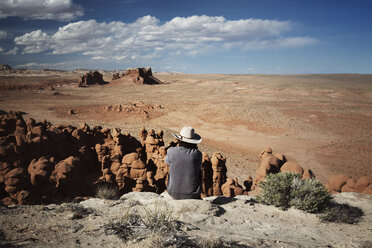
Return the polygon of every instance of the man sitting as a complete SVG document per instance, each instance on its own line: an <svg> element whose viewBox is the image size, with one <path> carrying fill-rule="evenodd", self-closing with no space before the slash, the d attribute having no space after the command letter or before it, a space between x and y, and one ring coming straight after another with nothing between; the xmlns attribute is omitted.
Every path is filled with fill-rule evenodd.
<svg viewBox="0 0 372 248"><path fill-rule="evenodd" d="M196 133L192 127L186 126L181 129L179 136L178 134L172 134L178 139L179 143L177 147L172 147L167 150L166 162L169 166L169 172L167 188L168 193L174 199L200 199L200 194L202 190L202 176L201 172L202 160L202 154L198 149L197 144L201 142L202 138Z"/></svg>

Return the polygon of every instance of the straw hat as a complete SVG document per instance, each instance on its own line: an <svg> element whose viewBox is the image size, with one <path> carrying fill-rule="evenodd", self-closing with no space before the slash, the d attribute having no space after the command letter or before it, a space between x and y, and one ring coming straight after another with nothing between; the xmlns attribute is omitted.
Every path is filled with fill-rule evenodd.
<svg viewBox="0 0 372 248"><path fill-rule="evenodd" d="M193 128L189 126L184 126L181 130L179 135L174 133L173 132L174 137L183 142L194 144L197 144L201 142L202 140L201 136L195 133L194 128Z"/></svg>

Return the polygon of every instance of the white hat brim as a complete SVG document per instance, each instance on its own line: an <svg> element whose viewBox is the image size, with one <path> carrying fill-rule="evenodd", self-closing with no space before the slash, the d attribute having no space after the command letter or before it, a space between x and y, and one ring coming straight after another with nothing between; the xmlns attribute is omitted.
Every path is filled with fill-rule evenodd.
<svg viewBox="0 0 372 248"><path fill-rule="evenodd" d="M198 144L201 143L202 139L201 136L195 133L193 139L186 138L180 135L173 133L172 133L175 138L183 142L194 144Z"/></svg>

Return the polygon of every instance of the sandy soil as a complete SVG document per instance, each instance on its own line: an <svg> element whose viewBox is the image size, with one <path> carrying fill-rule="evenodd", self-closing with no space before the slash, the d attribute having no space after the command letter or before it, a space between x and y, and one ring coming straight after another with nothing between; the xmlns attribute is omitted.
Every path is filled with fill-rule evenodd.
<svg viewBox="0 0 372 248"><path fill-rule="evenodd" d="M223 75L154 74L165 84L157 85L129 85L111 84L86 88L78 88L75 83L82 74L61 72L50 74L44 72L43 76L36 73L5 75L0 78L0 110L20 110L25 112L25 118L31 117L39 121L46 119L57 124L68 123L78 125L85 122L90 125L101 125L107 127L118 127L136 136L141 126L151 129L164 129L166 142L172 140L171 132L177 132L185 125L192 125L203 138L200 149L209 153L220 150L227 158L228 176L242 180L249 175L254 176L260 150L269 146L276 152L285 154L291 160L296 160L302 167L312 169L320 180L325 182L330 174L341 172L349 174L354 178L372 174L371 162L372 158L372 75L352 75L348 74L330 75ZM39 82L37 87L4 87L4 85L27 84L27 82ZM77 114L68 115L68 109L73 109ZM110 75L106 72L104 79L110 81ZM122 112L117 110L121 104Z"/></svg>

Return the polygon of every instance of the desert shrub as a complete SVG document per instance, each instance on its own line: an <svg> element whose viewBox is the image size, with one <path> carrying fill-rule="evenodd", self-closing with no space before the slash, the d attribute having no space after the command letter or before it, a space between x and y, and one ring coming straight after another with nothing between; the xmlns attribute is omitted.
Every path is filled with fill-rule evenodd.
<svg viewBox="0 0 372 248"><path fill-rule="evenodd" d="M292 183L291 192L291 198L290 203L289 201L290 206L294 206L296 208L310 213L314 213L319 212L326 208L330 205L332 199L331 195L327 190L325 186L319 181L315 179L303 180L299 178L294 178Z"/></svg>
<svg viewBox="0 0 372 248"><path fill-rule="evenodd" d="M123 213L123 215L118 219L111 220L109 223L104 226L106 234L114 234L124 241L126 241L132 239L135 232L137 228L141 226L142 222L141 216L136 212L135 212L130 209L126 209Z"/></svg>
<svg viewBox="0 0 372 248"><path fill-rule="evenodd" d="M145 213L143 218L143 222L148 229L152 231L159 232L167 232L175 230L177 226L177 222L176 218L173 217L173 209L170 208L166 203L162 206L161 207L159 203L156 203L154 208L144 208Z"/></svg>
<svg viewBox="0 0 372 248"><path fill-rule="evenodd" d="M278 173L276 174L270 174L266 175L265 180L258 185L262 188L262 193L258 196L257 200L262 203L276 206L283 210L290 208L291 194L292 186L294 179L300 179L300 174L294 173Z"/></svg>
<svg viewBox="0 0 372 248"><path fill-rule="evenodd" d="M362 219L360 218L364 215L363 210L357 207L350 206L349 204L339 204L334 202L324 211L325 212L319 216L322 221L329 222L345 223L352 224L357 223Z"/></svg>
<svg viewBox="0 0 372 248"><path fill-rule="evenodd" d="M131 209L133 208L128 208L124 210L122 216L118 219L111 220L109 223L104 226L106 234L114 234L126 242L130 241L134 243L142 242L146 241L151 243L151 245L147 244L147 247L166 247L166 244L170 242L178 242L176 238L177 234L178 223L177 219L173 218L173 210L166 204L162 206L155 204L154 208L144 208L144 211L138 212ZM149 237L154 237L150 239Z"/></svg>
<svg viewBox="0 0 372 248"><path fill-rule="evenodd" d="M96 194L95 196L98 198L107 199L118 199L119 195L118 189L116 187L109 185L105 184L97 187Z"/></svg>
<svg viewBox="0 0 372 248"><path fill-rule="evenodd" d="M332 198L330 194L322 183L316 179L302 180L300 174L294 173L279 173L275 174L270 174L266 176L265 181L261 182L260 185L262 192L258 198L259 202L275 206L285 210L292 206L304 211L312 213L316 213L325 209L330 205Z"/></svg>

